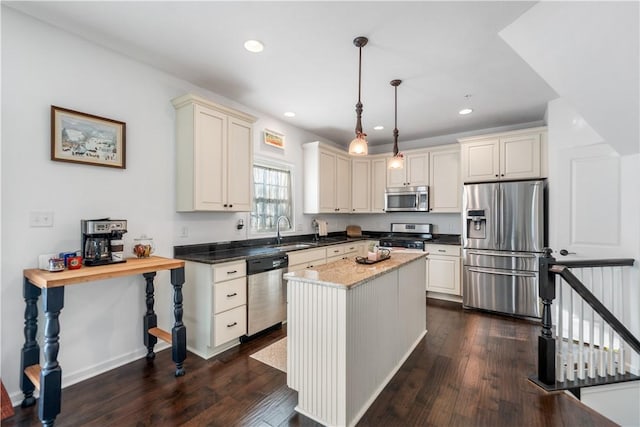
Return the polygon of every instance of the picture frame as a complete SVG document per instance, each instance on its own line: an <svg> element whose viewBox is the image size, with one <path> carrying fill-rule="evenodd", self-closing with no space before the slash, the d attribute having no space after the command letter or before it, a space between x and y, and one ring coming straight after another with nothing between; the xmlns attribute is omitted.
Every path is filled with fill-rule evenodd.
<svg viewBox="0 0 640 427"><path fill-rule="evenodd" d="M282 149L286 148L285 147L285 136L277 132L268 129L264 129L264 143L268 145Z"/></svg>
<svg viewBox="0 0 640 427"><path fill-rule="evenodd" d="M126 169L126 123L119 121L51 105L51 160L56 161L86 164L90 165Z"/></svg>

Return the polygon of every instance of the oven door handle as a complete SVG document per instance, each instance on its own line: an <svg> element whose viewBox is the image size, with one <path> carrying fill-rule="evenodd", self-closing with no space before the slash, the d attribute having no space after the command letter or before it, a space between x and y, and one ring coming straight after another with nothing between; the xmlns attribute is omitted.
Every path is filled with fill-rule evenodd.
<svg viewBox="0 0 640 427"><path fill-rule="evenodd" d="M484 269L469 267L467 271L473 272L490 274L499 275L511 276L520 277L537 277L537 273L523 272L504 272L496 270L488 269Z"/></svg>

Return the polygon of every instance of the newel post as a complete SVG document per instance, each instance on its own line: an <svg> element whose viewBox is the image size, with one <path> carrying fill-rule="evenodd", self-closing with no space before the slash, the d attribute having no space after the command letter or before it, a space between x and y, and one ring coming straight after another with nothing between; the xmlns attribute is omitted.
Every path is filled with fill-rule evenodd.
<svg viewBox="0 0 640 427"><path fill-rule="evenodd" d="M538 339L538 379L542 382L548 385L554 385L556 380L555 369L555 340L552 330L551 305L556 296L555 292L555 274L550 271L550 266L555 263L555 258L551 257L552 249L544 248L545 255L539 259L539 296L543 302L542 318L541 322L542 326L541 334Z"/></svg>

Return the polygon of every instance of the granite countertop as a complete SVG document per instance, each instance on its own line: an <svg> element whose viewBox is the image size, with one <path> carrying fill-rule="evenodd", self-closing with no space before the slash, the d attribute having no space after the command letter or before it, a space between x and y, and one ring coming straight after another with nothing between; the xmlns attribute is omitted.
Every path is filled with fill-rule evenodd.
<svg viewBox="0 0 640 427"><path fill-rule="evenodd" d="M284 278L288 280L296 280L304 282L326 286L337 287L351 288L389 272L417 259L426 257L428 252L414 252L412 253L392 253L389 259L373 264L360 264L355 261L355 257L351 257L315 267L285 274Z"/></svg>
<svg viewBox="0 0 640 427"><path fill-rule="evenodd" d="M277 254L310 249L370 239L374 237L363 235L362 237L356 238L351 238L344 236L331 236L314 241L310 239L291 237L284 239L282 245L276 245L274 241L267 239L262 239L255 241L249 240L236 242L201 244L174 247L174 258L186 261L205 263L212 264L258 258ZM295 243L301 243L306 246L292 247Z"/></svg>

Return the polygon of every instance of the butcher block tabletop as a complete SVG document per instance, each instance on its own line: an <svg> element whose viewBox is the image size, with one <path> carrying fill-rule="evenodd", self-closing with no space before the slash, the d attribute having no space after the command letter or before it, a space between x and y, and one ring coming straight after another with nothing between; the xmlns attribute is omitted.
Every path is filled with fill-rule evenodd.
<svg viewBox="0 0 640 427"><path fill-rule="evenodd" d="M109 279L131 275L148 273L163 270L169 270L184 267L184 261L180 260L155 256L145 258L129 258L123 263L98 266L84 267L73 270L66 270L58 272L53 272L37 269L25 269L23 274L31 283L40 288L50 288L83 283L92 281Z"/></svg>

